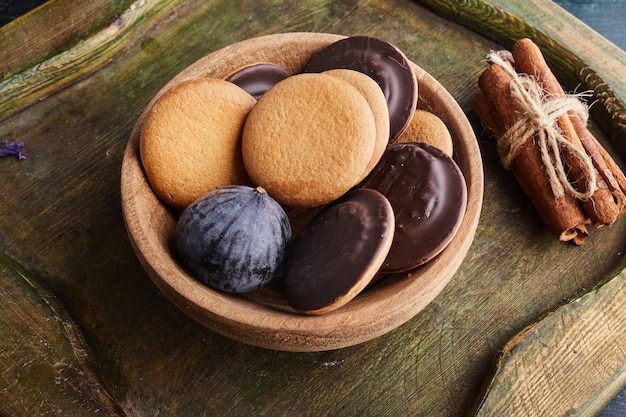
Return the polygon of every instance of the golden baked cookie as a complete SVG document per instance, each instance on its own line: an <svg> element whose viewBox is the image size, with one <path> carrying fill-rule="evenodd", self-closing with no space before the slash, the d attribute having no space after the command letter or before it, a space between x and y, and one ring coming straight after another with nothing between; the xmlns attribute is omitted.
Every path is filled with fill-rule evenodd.
<svg viewBox="0 0 626 417"><path fill-rule="evenodd" d="M323 72L325 74L333 76L348 82L358 90L364 97L369 104L373 114L376 126L376 139L372 156L364 173L363 178L371 171L381 158L389 142L390 130L390 123L388 106L383 92L377 82L367 75L361 72L347 69L334 69Z"/></svg>
<svg viewBox="0 0 626 417"><path fill-rule="evenodd" d="M210 78L202 78L182 82L176 85L159 97L147 113L141 130L140 145L141 160L148 179L155 193L170 206L182 210L203 194L220 186L236 184L249 184L250 180L245 170L241 155L241 134L246 117L256 101L253 97L235 84L222 80Z"/></svg>
<svg viewBox="0 0 626 417"><path fill-rule="evenodd" d="M372 156L376 135L376 125L369 105L361 93L347 82L325 74L312 73L294 75L276 84L264 94L250 112L244 127L242 138L242 153L245 166L254 183L266 189L268 193L284 205L292 207L312 207L325 204L338 198L355 185L361 178Z"/></svg>
<svg viewBox="0 0 626 417"><path fill-rule="evenodd" d="M428 144L437 147L449 156L453 155L453 142L449 130L443 121L435 114L425 110L416 109L411 119L409 124L405 130L394 143L419 142Z"/></svg>

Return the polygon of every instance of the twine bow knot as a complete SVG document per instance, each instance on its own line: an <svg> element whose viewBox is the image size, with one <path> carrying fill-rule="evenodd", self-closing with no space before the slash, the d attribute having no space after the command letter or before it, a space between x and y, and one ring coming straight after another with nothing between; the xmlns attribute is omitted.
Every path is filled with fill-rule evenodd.
<svg viewBox="0 0 626 417"><path fill-rule="evenodd" d="M498 152L504 166L508 169L517 154L525 142L535 136L540 150L541 156L553 194L558 198L562 197L566 192L575 198L584 200L590 197L596 189L596 181L595 170L591 160L587 154L569 141L558 127L557 119L571 111L576 112L586 124L588 117L588 107L578 99L585 94L556 97L546 97L543 93L540 86L531 77L519 74L496 53L492 52L488 57L488 61L498 65L506 71L512 78L510 86L512 96L516 99L524 111L522 117L504 133L498 142ZM567 166L561 155L561 150L568 152L575 157L581 160L584 176L587 180L583 191L578 191L571 183L566 172Z"/></svg>

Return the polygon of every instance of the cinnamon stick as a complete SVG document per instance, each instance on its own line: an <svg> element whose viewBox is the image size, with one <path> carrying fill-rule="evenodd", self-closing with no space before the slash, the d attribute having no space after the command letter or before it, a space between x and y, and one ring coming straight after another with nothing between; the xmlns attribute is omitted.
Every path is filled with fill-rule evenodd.
<svg viewBox="0 0 626 417"><path fill-rule="evenodd" d="M474 110L483 124L489 131L493 137L498 138L504 134L505 130L500 119L495 115L493 110L481 90L474 97L471 104Z"/></svg>
<svg viewBox="0 0 626 417"><path fill-rule="evenodd" d="M620 214L626 213L626 176L616 162L599 142L579 117L576 115L571 117L572 122L586 150L607 186L611 190Z"/></svg>
<svg viewBox="0 0 626 417"><path fill-rule="evenodd" d="M510 168L518 182L533 204L547 227L563 241L572 241L579 245L583 244L588 232L585 225L589 223L589 219L576 199L567 194L559 198L555 197L545 174L543 162L539 149L535 146L533 138L522 144L511 164ZM481 93L475 97L473 105L475 110L481 119L496 136L499 141L502 136L503 132L515 124L523 110L511 93L510 86L512 77L498 65L493 64L480 75L478 82Z"/></svg>
<svg viewBox="0 0 626 417"><path fill-rule="evenodd" d="M612 224L623 210L626 197L623 190L615 187L616 181L612 172L608 167L604 158L597 149L597 141L590 139L591 134L582 123L579 115L571 110L569 113L558 118L558 125L564 137L579 149L585 151L590 157L594 166L597 188L589 199L582 201L583 208L596 227ZM512 53L519 71L532 76L547 93L553 97L566 97L564 90L547 64L540 49L532 40L527 38L519 40L515 43ZM564 150L563 155L570 169L571 182L579 187L584 186L587 179L584 175L584 170L579 160Z"/></svg>

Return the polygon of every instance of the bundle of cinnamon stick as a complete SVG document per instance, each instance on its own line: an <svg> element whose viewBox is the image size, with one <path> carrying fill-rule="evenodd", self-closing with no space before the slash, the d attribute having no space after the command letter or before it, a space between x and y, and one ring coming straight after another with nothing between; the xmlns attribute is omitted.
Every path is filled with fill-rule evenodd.
<svg viewBox="0 0 626 417"><path fill-rule="evenodd" d="M587 127L587 108L578 97L566 94L547 64L538 46L531 39L521 39L515 43L513 50L494 52L488 57L489 67L479 77L478 84L480 91L473 99L472 106L483 123L498 141L498 150L503 164L510 169L548 227L560 240L582 245L589 234L586 226L591 223L596 227L613 224L620 214L626 213L626 177L619 167Z"/></svg>

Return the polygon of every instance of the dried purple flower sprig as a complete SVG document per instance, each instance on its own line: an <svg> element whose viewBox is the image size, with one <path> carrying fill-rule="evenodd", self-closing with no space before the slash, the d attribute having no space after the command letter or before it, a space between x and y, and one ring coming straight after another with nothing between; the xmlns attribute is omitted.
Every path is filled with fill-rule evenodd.
<svg viewBox="0 0 626 417"><path fill-rule="evenodd" d="M0 157L6 156L10 156L14 155L18 157L19 160L22 160L26 158L26 155L20 150L24 145L24 143L20 141L16 142L10 142L4 141L0 143Z"/></svg>

